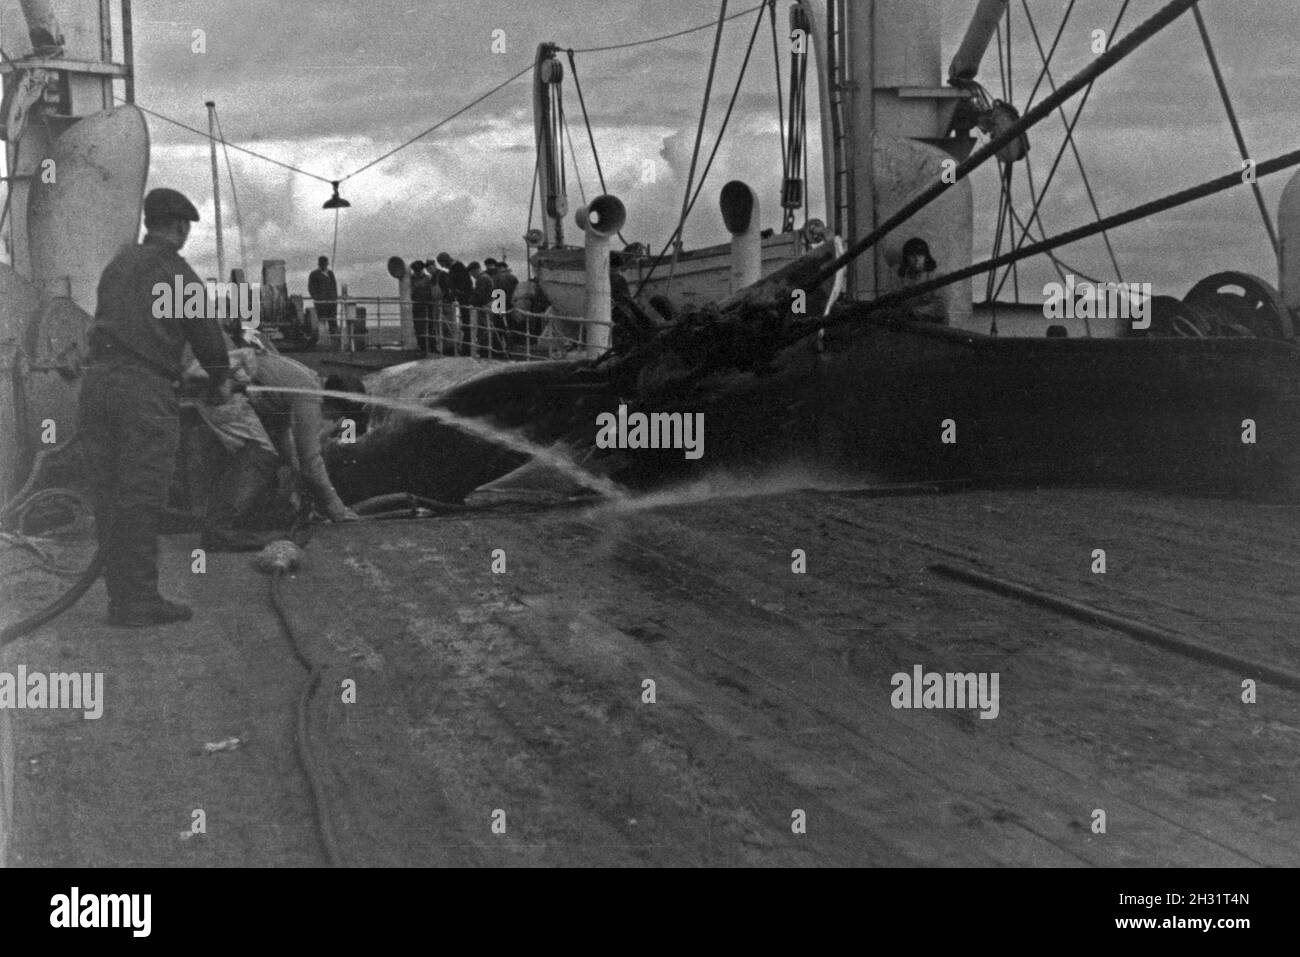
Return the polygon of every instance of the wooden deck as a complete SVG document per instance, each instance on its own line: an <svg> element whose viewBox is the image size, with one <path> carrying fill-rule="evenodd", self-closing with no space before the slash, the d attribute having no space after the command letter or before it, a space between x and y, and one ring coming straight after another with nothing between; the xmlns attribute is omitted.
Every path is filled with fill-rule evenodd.
<svg viewBox="0 0 1300 957"><path fill-rule="evenodd" d="M619 511L501 509L448 518L325 528L311 545L305 568L283 588L290 615L326 676L312 716L339 838L353 864L1112 866L1300 865L1300 694L1259 682L1257 704L1242 703L1244 674L1208 666L1103 629L945 580L926 569L936 561L954 562L1126 615L1274 667L1300 671L1295 632L1300 510L1113 491L1048 490L873 498L842 492L792 492ZM106 671L106 716L95 723L57 711L14 713L17 788L10 864L319 864L305 791L292 756L293 703L306 675L292 660L247 556L211 555L205 576L189 574L191 540L177 537L167 544L166 587L196 604L196 620L178 628L124 633L104 628L102 591L10 651L2 666ZM998 717L983 721L976 709L906 710L891 707L892 675L924 671L1000 674ZM237 734L249 742L240 751L203 756L201 744ZM208 834L182 838L196 807L206 809ZM342 681L356 680L357 703L340 703ZM791 573L793 549L805 550L807 574ZM492 574L493 549L505 550L506 573ZM1091 572L1097 548L1106 550L1106 574ZM495 810L505 811L506 833L491 832ZM806 834L791 832L796 812L806 815Z"/></svg>

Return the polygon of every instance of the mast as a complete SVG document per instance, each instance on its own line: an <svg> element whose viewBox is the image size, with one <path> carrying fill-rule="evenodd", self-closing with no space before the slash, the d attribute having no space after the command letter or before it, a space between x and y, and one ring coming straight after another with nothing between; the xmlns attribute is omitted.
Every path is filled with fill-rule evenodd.
<svg viewBox="0 0 1300 957"><path fill-rule="evenodd" d="M869 234L920 186L937 178L948 158L962 159L974 143L969 137L951 135L957 105L971 96L968 90L941 85L942 70L940 5L909 0L804 0L818 68L825 190L832 230L839 236L857 237ZM968 184L959 184L897 236L880 244L872 255L858 257L849 264L849 297L870 299L893 288L901 245L910 235L925 239L939 263L955 267L971 262L974 209ZM953 66L953 76L973 77L1007 0L981 0ZM946 293L948 314L954 321L970 314L971 300L969 286Z"/></svg>
<svg viewBox="0 0 1300 957"><path fill-rule="evenodd" d="M214 222L216 237L217 271L218 281L225 282L226 278L222 227L220 191L217 152L217 141L215 107L215 101L206 101L205 105L208 111L211 165L213 182L214 210Z"/></svg>
<svg viewBox="0 0 1300 957"><path fill-rule="evenodd" d="M847 89L846 117L850 148L848 174L848 236L860 236L876 226L876 196L873 135L876 127L875 64L874 55L876 0L858 0L851 2L836 0L838 8L838 18L843 27L847 59L844 65L843 81ZM875 295L877 290L876 257L858 257L850 267L848 277L848 294L851 299Z"/></svg>
<svg viewBox="0 0 1300 957"><path fill-rule="evenodd" d="M538 167L538 187L542 209L543 248L564 245L563 221L567 213L567 201L562 165L562 146L559 113L563 66L556 57L557 45L543 42L537 49L534 76L534 109L535 137Z"/></svg>

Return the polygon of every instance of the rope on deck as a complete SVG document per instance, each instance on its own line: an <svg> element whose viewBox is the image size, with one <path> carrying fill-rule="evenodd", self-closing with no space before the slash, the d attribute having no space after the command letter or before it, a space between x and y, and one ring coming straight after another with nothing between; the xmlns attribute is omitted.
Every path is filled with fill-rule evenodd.
<svg viewBox="0 0 1300 957"><path fill-rule="evenodd" d="M1181 655L1195 661L1224 669L1240 676L1255 677L1279 687L1300 692L1300 674L1208 647L1173 633L1069 599L970 569L943 563L927 566L930 572L997 594L1039 606L1091 625L1099 625L1120 631L1147 644Z"/></svg>

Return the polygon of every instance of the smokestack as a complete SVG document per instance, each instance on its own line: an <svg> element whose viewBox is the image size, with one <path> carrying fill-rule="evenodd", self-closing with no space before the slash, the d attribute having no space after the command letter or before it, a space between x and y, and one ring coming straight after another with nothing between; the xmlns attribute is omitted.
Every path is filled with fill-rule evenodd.
<svg viewBox="0 0 1300 957"><path fill-rule="evenodd" d="M585 233L585 299L584 316L587 321L587 353L593 357L607 350L610 344L610 325L612 317L610 275L610 237L618 233L626 221L626 211L622 202L614 196L602 195L577 211L575 219L578 226Z"/></svg>
<svg viewBox="0 0 1300 957"><path fill-rule="evenodd" d="M753 189L743 182L734 179L723 187L720 197L720 206L726 228L732 234L731 249L731 276L730 293L734 294L740 290L759 281L761 277L762 250L758 196Z"/></svg>

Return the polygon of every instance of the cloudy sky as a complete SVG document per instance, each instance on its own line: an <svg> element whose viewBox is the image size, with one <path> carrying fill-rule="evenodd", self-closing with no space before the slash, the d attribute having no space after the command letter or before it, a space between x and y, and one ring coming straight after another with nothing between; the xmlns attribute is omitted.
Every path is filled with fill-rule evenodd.
<svg viewBox="0 0 1300 957"><path fill-rule="evenodd" d="M328 179L342 178L530 64L540 40L581 49L644 39L710 21L720 8L717 0L368 0L356 3L314 0L135 0L136 100L144 107L206 130L205 100L215 99L228 140ZM336 267L354 294L392 294L383 264L389 256L424 257L445 249L468 261L506 251L520 262L534 162L529 73L449 125L344 183ZM1193 23L1187 15L1098 83L1080 124L1079 147L1105 214L1238 168L1238 156ZM654 45L578 55L578 67L609 187L630 209L626 238L662 247L678 216L714 33L707 30ZM1294 148L1300 12L1298 0L1207 0L1203 6L1252 153L1261 160ZM1126 277L1180 295L1199 277L1228 267L1254 271L1275 282L1276 271L1258 213L1247 191L1241 190L1119 230L1111 236ZM332 244L333 214L320 208L329 186L241 153L231 152L251 275L266 257L288 261L291 291L305 291L305 274ZM727 138L687 233L687 247L726 239L716 208L716 189L730 177L750 181L765 204L764 225L776 225L780 170L771 39L764 25ZM203 215L185 252L202 275L216 274L209 160L205 139L151 117L151 186L177 186L195 198ZM1079 0L1053 64L1058 83L1091 60L1090 31L1111 25L1121 0ZM709 145L732 91L753 22L752 13L728 22L706 130ZM1092 219L1077 169L1067 156L1043 212L1049 233ZM1019 0L1013 0L1013 100L1021 110L1040 63ZM572 85L566 82L566 103L583 186L593 196L597 181ZM945 63L960 38L976 0L912 0L937 3L942 10ZM1040 185L1060 141L1061 123L1046 122L1032 135L1034 172ZM11 55L27 52L17 0L0 0L0 41ZM1079 270L1114 279L1100 239L1065 250L1064 257ZM1058 0L1029 0L1045 46L1054 34L1066 4ZM975 175L977 222L991 223L995 179L988 168ZM222 166L227 259L239 262L234 209ZM1162 6L1164 0L1131 0L1121 34ZM980 78L995 95L1002 93L995 50L989 50ZM1288 174L1261 180L1272 210ZM1022 274L1031 290L1054 275L1041 266ZM977 228L976 256L988 255L992 231ZM822 216L820 179L814 174L813 213ZM193 52L194 30L204 30L207 52ZM641 181L645 161L655 164L655 183ZM492 51L496 30L504 31L505 52ZM570 175L571 206L580 204L578 182ZM809 139L817 140L814 96ZM755 5L741 0L729 13Z"/></svg>

